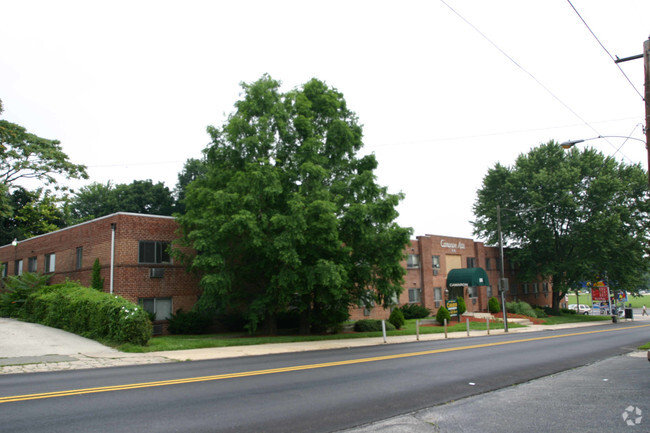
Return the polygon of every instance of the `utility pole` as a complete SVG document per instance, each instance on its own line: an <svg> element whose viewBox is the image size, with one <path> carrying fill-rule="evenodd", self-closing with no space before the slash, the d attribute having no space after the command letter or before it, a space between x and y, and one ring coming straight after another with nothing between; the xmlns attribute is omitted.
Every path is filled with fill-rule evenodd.
<svg viewBox="0 0 650 433"><path fill-rule="evenodd" d="M643 65L645 92L645 146L648 153L648 183L650 186L650 147L648 147L650 144L650 37L649 39L643 43Z"/></svg>
<svg viewBox="0 0 650 433"><path fill-rule="evenodd" d="M641 58L644 60L644 93L645 117L645 126L646 146L648 157L648 181L650 187L650 149L649 145L650 141L650 36L648 40L644 41L643 50L643 54L620 59L617 57L615 63L620 63Z"/></svg>

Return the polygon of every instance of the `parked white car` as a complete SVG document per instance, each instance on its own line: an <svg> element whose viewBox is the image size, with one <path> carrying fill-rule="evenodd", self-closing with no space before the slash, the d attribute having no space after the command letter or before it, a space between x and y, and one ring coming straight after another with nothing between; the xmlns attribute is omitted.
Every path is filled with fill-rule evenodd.
<svg viewBox="0 0 650 433"><path fill-rule="evenodd" d="M578 313L579 314L587 315L591 313L591 307L588 306L580 303ZM572 310L576 310L576 304L570 304L568 307L568 309Z"/></svg>

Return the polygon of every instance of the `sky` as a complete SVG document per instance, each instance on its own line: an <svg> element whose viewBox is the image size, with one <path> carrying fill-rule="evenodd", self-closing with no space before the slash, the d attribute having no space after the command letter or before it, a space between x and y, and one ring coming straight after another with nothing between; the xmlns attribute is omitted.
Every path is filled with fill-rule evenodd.
<svg viewBox="0 0 650 433"><path fill-rule="evenodd" d="M473 205L486 173L498 163L511 167L517 157L550 140L562 141L607 136L630 136L638 140L594 139L578 145L592 147L627 164L639 164L647 170L647 155L644 143L643 60L615 64L609 55L623 58L640 54L650 34L650 0L541 0L317 1L196 1L70 1L0 0L0 95L5 111L1 118L19 124L38 136L58 140L72 162L88 166L89 181L63 181L76 189L91 182L120 184L149 179L173 188L187 158L198 158L210 141L206 127L222 125L241 94L241 82L253 82L266 73L283 84L283 92L297 87L315 77L340 91L364 128L363 154L374 153L378 161L377 182L393 193L404 192L397 223L414 229L414 236L429 234L473 238Z"/></svg>

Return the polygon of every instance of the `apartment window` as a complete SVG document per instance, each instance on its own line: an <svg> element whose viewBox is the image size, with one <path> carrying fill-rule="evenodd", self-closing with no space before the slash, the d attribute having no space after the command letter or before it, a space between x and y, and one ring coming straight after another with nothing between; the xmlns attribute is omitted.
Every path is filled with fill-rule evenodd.
<svg viewBox="0 0 650 433"><path fill-rule="evenodd" d="M492 268L492 262L491 258L486 258L485 260L486 266L486 270L491 270Z"/></svg>
<svg viewBox="0 0 650 433"><path fill-rule="evenodd" d="M139 263L155 264L166 263L171 263L169 252L170 242L152 241L139 241Z"/></svg>
<svg viewBox="0 0 650 433"><path fill-rule="evenodd" d="M28 272L32 273L36 273L37 271L37 257L35 256L33 257L29 257L28 260Z"/></svg>
<svg viewBox="0 0 650 433"><path fill-rule="evenodd" d="M548 292L549 290L548 282L544 282L543 285L543 292Z"/></svg>
<svg viewBox="0 0 650 433"><path fill-rule="evenodd" d="M510 286L510 294L514 296L517 294L517 283L511 283Z"/></svg>
<svg viewBox="0 0 650 433"><path fill-rule="evenodd" d="M490 299L493 295L492 286L487 286L486 289L487 298Z"/></svg>
<svg viewBox="0 0 650 433"><path fill-rule="evenodd" d="M409 299L409 303L417 303L421 302L421 289L419 288L410 288L408 291Z"/></svg>
<svg viewBox="0 0 650 433"><path fill-rule="evenodd" d="M418 268L420 265L419 255L415 254L409 254L407 258L407 268Z"/></svg>
<svg viewBox="0 0 650 433"><path fill-rule="evenodd" d="M442 288L440 287L435 287L434 290L434 296L435 306L436 308L440 307L440 306L442 302Z"/></svg>
<svg viewBox="0 0 650 433"><path fill-rule="evenodd" d="M466 262L467 260L467 268L475 268L476 266L476 259L473 257L467 257Z"/></svg>
<svg viewBox="0 0 650 433"><path fill-rule="evenodd" d="M435 269L439 269L440 267L440 257L439 255L436 255L432 256L432 267Z"/></svg>
<svg viewBox="0 0 650 433"><path fill-rule="evenodd" d="M527 295L529 290L529 286L528 283L524 283L523 285L522 283L523 294L526 295Z"/></svg>
<svg viewBox="0 0 650 433"><path fill-rule="evenodd" d="M3 262L2 265L2 278L4 278L8 276L8 267L9 263L7 262Z"/></svg>
<svg viewBox="0 0 650 433"><path fill-rule="evenodd" d="M170 318L172 313L172 298L140 298L139 303L148 313L156 315L154 320L166 320Z"/></svg>
<svg viewBox="0 0 650 433"><path fill-rule="evenodd" d="M76 249L75 268L76 269L80 269L82 268L83 258L83 247L77 247Z"/></svg>
<svg viewBox="0 0 650 433"><path fill-rule="evenodd" d="M45 273L51 273L55 271L55 254L51 253L53 254L46 254L45 257Z"/></svg>
<svg viewBox="0 0 650 433"><path fill-rule="evenodd" d="M533 293L535 293L535 294L539 292L539 285L536 281L536 283L533 283Z"/></svg>
<svg viewBox="0 0 650 433"><path fill-rule="evenodd" d="M23 260L21 259L17 260L16 259L14 266L14 275L22 275L23 273Z"/></svg>
<svg viewBox="0 0 650 433"><path fill-rule="evenodd" d="M471 298L475 298L478 296L478 292L477 287L469 286L468 286L468 296Z"/></svg>

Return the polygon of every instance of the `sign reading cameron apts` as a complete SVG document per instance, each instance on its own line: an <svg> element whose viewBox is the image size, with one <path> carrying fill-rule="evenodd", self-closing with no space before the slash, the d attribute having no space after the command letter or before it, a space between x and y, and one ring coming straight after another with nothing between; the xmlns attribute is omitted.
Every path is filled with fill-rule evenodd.
<svg viewBox="0 0 650 433"><path fill-rule="evenodd" d="M446 303L446 307L449 312L452 316L457 314L458 310L458 303L456 299L452 299L454 300L447 300Z"/></svg>

